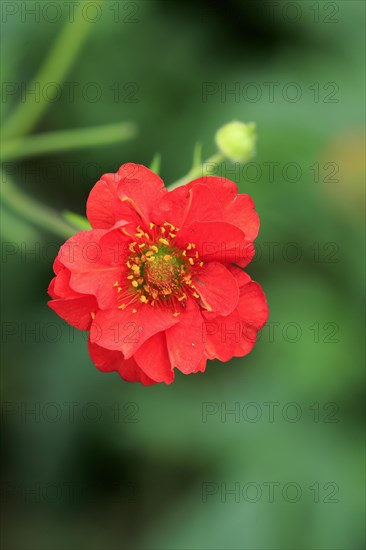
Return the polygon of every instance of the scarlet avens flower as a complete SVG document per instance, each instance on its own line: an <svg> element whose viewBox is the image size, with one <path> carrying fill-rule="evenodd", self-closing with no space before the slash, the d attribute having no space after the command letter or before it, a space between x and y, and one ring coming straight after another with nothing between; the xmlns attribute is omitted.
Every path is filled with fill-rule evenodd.
<svg viewBox="0 0 366 550"><path fill-rule="evenodd" d="M256 336L267 320L268 310L263 290L241 269L250 262L254 254L253 241L258 233L259 221L253 202L247 194L239 194L236 185L227 179L218 177L199 178L170 192L165 188L161 178L142 165L125 164L114 174L105 174L92 189L87 202L87 213L92 229L78 233L69 239L61 248L54 264L55 276L49 287L50 307L61 317L76 328L89 331L89 352L94 363L102 371L117 371L127 381L138 381L145 385L173 381L175 368L186 374L205 371L207 359L227 361L234 356L239 357L251 352Z"/></svg>

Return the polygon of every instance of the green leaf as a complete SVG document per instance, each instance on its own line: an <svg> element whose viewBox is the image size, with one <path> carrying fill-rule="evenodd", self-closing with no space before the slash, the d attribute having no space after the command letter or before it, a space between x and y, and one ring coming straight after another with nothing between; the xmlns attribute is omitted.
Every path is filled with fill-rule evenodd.
<svg viewBox="0 0 366 550"><path fill-rule="evenodd" d="M62 212L62 215L64 219L73 225L78 229L83 230L90 230L91 226L89 222L86 217L83 216L73 212L67 210Z"/></svg>
<svg viewBox="0 0 366 550"><path fill-rule="evenodd" d="M202 143L200 142L196 142L193 153L193 160L192 169L194 169L198 167L202 164Z"/></svg>
<svg viewBox="0 0 366 550"><path fill-rule="evenodd" d="M161 155L160 153L156 153L154 156L152 161L149 167L151 171L152 171L158 175L159 175L160 171L161 161Z"/></svg>

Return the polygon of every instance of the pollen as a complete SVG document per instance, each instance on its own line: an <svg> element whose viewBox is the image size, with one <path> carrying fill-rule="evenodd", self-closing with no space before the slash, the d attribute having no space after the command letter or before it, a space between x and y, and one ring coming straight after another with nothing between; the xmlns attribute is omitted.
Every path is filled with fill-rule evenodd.
<svg viewBox="0 0 366 550"><path fill-rule="evenodd" d="M164 238L160 238L159 241L161 243L167 246L169 246L169 242L168 240Z"/></svg>
<svg viewBox="0 0 366 550"><path fill-rule="evenodd" d="M199 260L197 252L188 256L187 252L197 247L194 243L189 243L184 251L175 245L175 238L179 229L169 222L165 221L162 226L156 225L152 222L145 228L138 225L135 234L138 238L129 244L128 248L131 254L126 263L130 272L126 274L125 285L122 289L117 281L118 292L122 292L118 299L122 304L117 307L123 309L136 301L153 306L169 308L175 317L180 315L179 309L186 307L186 301L190 295L194 300L199 298L192 281ZM136 307L131 310L136 313Z"/></svg>

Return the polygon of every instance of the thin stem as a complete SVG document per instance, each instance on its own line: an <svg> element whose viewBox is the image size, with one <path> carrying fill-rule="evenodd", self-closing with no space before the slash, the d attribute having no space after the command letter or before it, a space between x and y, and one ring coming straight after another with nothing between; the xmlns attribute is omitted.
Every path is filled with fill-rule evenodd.
<svg viewBox="0 0 366 550"><path fill-rule="evenodd" d="M169 191L173 190L180 186L184 185L192 180L201 176L207 175L209 174L205 174L205 169L211 164L221 164L225 160L225 156L222 153L218 152L206 160L198 166L193 166L189 172L184 176L173 183L167 187Z"/></svg>
<svg viewBox="0 0 366 550"><path fill-rule="evenodd" d="M62 238L68 238L77 232L77 229L63 220L56 211L41 204L37 201L29 197L16 187L11 181L8 175L2 173L1 196L2 202L10 209L21 217L39 228L52 232Z"/></svg>
<svg viewBox="0 0 366 550"><path fill-rule="evenodd" d="M46 133L23 138L17 138L1 143L1 150L0 157L2 161L6 161L34 156L67 151L77 149L102 145L129 140L137 135L137 128L135 124L131 123L120 123L96 127L77 129Z"/></svg>
<svg viewBox="0 0 366 550"><path fill-rule="evenodd" d="M85 5L81 1L75 10L75 15L74 20L66 23L57 38L45 61L32 81L29 85L29 90L39 89L41 92L47 84L52 83L61 84L87 37L93 28L93 24L85 20L82 11ZM5 122L3 126L4 137L22 136L30 132L37 123L51 102L49 97L40 92L39 96L32 101L28 100L20 103ZM95 0L95 3L100 3L104 0Z"/></svg>

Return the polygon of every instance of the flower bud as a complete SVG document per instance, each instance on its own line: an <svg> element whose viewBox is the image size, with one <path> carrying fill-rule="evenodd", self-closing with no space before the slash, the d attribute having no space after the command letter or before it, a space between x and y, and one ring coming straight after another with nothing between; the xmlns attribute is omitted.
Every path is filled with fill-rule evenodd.
<svg viewBox="0 0 366 550"><path fill-rule="evenodd" d="M223 155L233 162L247 162L253 155L255 150L256 136L256 127L255 123L250 123L246 124L239 121L233 121L218 129L215 135L215 141L218 148Z"/></svg>

